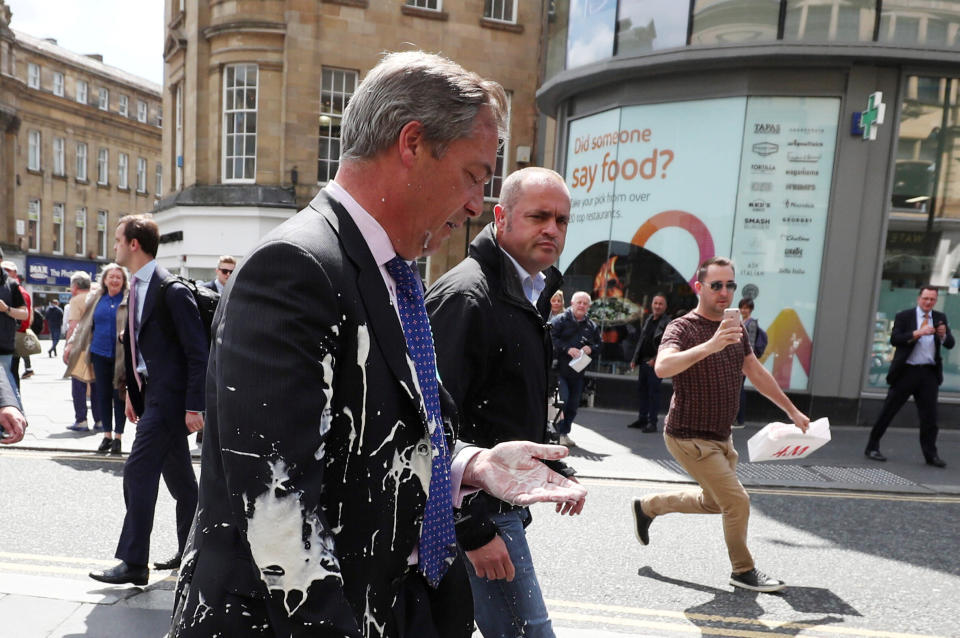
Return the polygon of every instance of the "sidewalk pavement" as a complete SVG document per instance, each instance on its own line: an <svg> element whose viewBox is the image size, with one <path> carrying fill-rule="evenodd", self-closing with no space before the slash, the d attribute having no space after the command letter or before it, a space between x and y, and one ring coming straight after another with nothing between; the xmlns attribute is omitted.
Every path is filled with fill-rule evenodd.
<svg viewBox="0 0 960 638"><path fill-rule="evenodd" d="M865 459L863 451L868 431L864 427L832 424L832 441L807 459L749 464L746 440L764 424L749 423L745 429L733 431L741 462L738 470L746 487L842 490L927 495L960 495L960 429L941 430L938 442L941 457L949 464L944 470L924 464L916 429L889 429L880 447L890 460L884 464ZM147 588L107 587L90 580L21 575L0 572L0 617L4 617L4 635L26 638L113 638L119 636L158 638L165 636L173 603L174 579L165 572L154 573ZM571 449L570 461L582 478L667 483L690 483L690 479L666 452L661 434L646 434L625 426L636 418L630 412L583 408L571 434L578 446ZM13 448L86 453L94 453L101 439L100 433L76 433L65 429L74 419L69 380L61 379L65 365L58 359L48 358L45 352L32 358L34 375L20 383L29 426L25 439ZM558 627L558 638L613 638L620 635ZM130 451L136 428L129 424L123 442L124 454ZM191 437L192 453L200 455Z"/></svg>

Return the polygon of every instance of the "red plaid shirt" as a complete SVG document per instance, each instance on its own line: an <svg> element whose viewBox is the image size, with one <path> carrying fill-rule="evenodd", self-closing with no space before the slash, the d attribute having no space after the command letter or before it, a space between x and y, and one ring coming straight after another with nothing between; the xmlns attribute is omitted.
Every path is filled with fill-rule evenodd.
<svg viewBox="0 0 960 638"><path fill-rule="evenodd" d="M673 437L684 439L697 438L724 441L731 436L731 426L737 416L744 358L751 352L747 336L744 331L740 348L733 344L701 360L673 378L673 393L664 431ZM684 351L708 341L718 329L721 322L710 320L692 311L672 321L666 328L659 349L674 348Z"/></svg>

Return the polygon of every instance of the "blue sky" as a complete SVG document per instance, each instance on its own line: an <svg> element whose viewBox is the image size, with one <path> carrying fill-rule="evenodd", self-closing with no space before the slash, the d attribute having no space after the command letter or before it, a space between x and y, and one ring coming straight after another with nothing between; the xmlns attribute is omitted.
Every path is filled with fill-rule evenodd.
<svg viewBox="0 0 960 638"><path fill-rule="evenodd" d="M42 38L54 38L60 46L80 54L102 53L104 63L138 75L157 84L162 84L163 65L162 54L164 31L163 0L98 0L94 2L73 0L5 0L12 13L11 28Z"/></svg>

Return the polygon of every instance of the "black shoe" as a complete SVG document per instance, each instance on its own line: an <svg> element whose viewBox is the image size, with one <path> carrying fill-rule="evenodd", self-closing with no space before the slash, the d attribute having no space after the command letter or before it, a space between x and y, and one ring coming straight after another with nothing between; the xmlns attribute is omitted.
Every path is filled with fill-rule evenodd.
<svg viewBox="0 0 960 638"><path fill-rule="evenodd" d="M865 456L869 459L876 461L880 461L882 462L887 460L887 458L877 450L865 450Z"/></svg>
<svg viewBox="0 0 960 638"><path fill-rule="evenodd" d="M128 583L138 586L144 586L148 583L149 571L148 566L132 565L122 561L116 566L105 570L94 572L90 572L89 575L92 579L109 584L124 584Z"/></svg>
<svg viewBox="0 0 960 638"><path fill-rule="evenodd" d="M939 456L936 456L926 459L926 464L929 465L940 468L945 468L946 464Z"/></svg>
<svg viewBox="0 0 960 638"><path fill-rule="evenodd" d="M175 556L165 561L159 561L154 563L153 567L158 570L168 570L177 569L181 566L182 554L178 552Z"/></svg>
<svg viewBox="0 0 960 638"><path fill-rule="evenodd" d="M638 419L632 422L627 425L628 428L641 429L645 427L646 427L646 423Z"/></svg>
<svg viewBox="0 0 960 638"><path fill-rule="evenodd" d="M99 453L108 453L111 449L112 444L114 440L111 438L104 438L98 448L96 452Z"/></svg>
<svg viewBox="0 0 960 638"><path fill-rule="evenodd" d="M641 429L641 432L646 433L656 433L658 432L658 428L656 424L648 424Z"/></svg>
<svg viewBox="0 0 960 638"><path fill-rule="evenodd" d="M633 511L635 522L635 532L638 539L643 545L649 545L649 528L654 519L645 514L642 509L640 499L634 499L633 504Z"/></svg>
<svg viewBox="0 0 960 638"><path fill-rule="evenodd" d="M767 576L766 574L754 568L752 570L738 574L732 573L729 582L733 586L760 592L773 592L783 590L786 586L784 582Z"/></svg>
<svg viewBox="0 0 960 638"><path fill-rule="evenodd" d="M122 446L121 439L117 438L113 438L110 450L110 454L117 456L122 455Z"/></svg>

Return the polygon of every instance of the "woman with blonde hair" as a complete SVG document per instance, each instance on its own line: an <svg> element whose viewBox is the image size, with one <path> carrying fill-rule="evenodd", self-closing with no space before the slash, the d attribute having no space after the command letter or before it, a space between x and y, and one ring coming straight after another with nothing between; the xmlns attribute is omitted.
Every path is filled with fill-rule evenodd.
<svg viewBox="0 0 960 638"><path fill-rule="evenodd" d="M119 346L118 337L126 327L129 286L126 270L114 262L105 266L101 272L99 289L88 296L83 317L65 349L65 357L68 362L66 377L72 376L75 368L83 364L90 365L94 371L96 394L91 399L99 404L105 436L96 452L117 455L122 453L121 439L125 424L125 373L123 348ZM115 425L111 417L115 417Z"/></svg>
<svg viewBox="0 0 960 638"><path fill-rule="evenodd" d="M563 313L565 309L564 295L562 290L557 290L550 299L550 314L548 318L548 321Z"/></svg>

